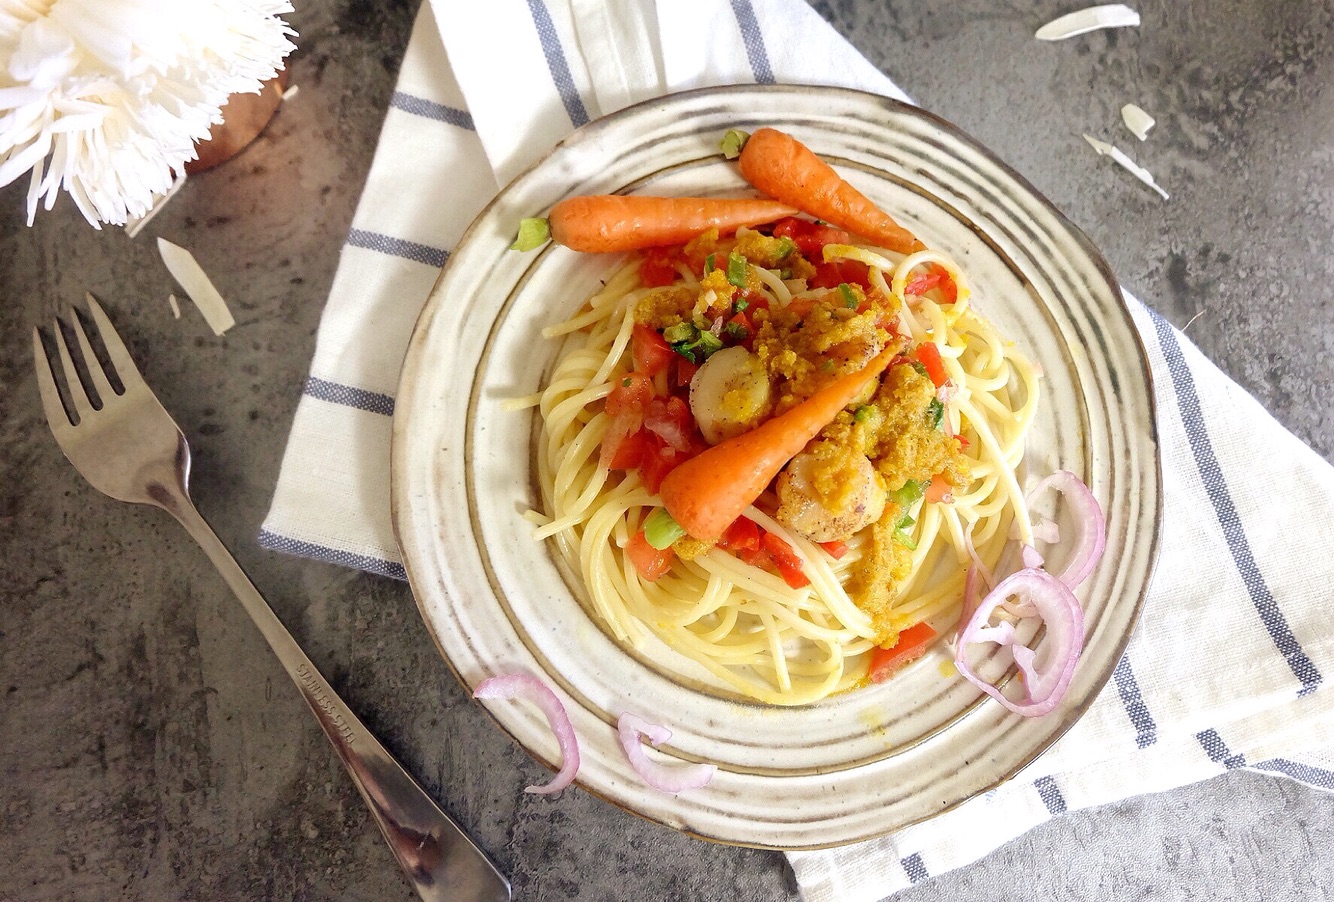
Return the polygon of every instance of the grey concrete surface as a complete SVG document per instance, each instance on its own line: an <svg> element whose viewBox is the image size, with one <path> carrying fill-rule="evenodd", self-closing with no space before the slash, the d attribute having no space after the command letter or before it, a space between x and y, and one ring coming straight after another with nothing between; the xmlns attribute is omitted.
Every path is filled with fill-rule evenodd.
<svg viewBox="0 0 1334 902"><path fill-rule="evenodd" d="M517 899L795 900L793 879L780 855L691 841L575 791L552 803L520 792L540 771L468 701L438 657L403 584L264 552L256 544L320 316L418 0L310 0L292 18L302 35L291 78L302 89L255 145L222 169L196 178L137 241L115 228L93 233L66 202L25 228L20 185L0 191L0 723L0 900L412 899L356 794L297 695L204 557L165 515L112 502L93 492L62 460L42 421L31 375L29 330L90 289L103 298L150 381L187 433L196 454L193 496L335 688L513 877ZM1328 460L1334 453L1334 298L1334 151L1334 5L1327 1L1188 0L1141 2L1142 28L1038 46L1032 30L1078 2L819 0L817 10L926 106L959 124L1016 167L1094 237L1127 287L1182 327L1215 361ZM1238 772L1195 786L1060 818L967 868L904 891L901 902L953 899L1318 899L1334 897L1334 797L1274 778ZM217 340L191 310L177 322L164 301L172 286L149 237L158 234L193 248L235 308L240 326ZM1153 171L1174 197L1166 204L1083 145L1082 131L1114 139ZM1117 109L1133 99L1160 120L1144 145L1122 132Z"/></svg>

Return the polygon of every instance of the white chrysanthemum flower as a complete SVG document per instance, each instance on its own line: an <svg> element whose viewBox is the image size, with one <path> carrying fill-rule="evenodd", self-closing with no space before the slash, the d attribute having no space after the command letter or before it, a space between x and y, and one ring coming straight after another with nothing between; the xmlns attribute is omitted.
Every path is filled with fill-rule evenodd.
<svg viewBox="0 0 1334 902"><path fill-rule="evenodd" d="M167 192L186 161L195 157L194 142L206 137L230 94L258 92L294 48L288 38L295 34L278 15L293 11L288 0L0 0L0 121L0 188L32 170L27 202L28 224L32 224L39 201L50 211L60 188L66 189L89 222L120 224L146 213L157 196Z"/></svg>

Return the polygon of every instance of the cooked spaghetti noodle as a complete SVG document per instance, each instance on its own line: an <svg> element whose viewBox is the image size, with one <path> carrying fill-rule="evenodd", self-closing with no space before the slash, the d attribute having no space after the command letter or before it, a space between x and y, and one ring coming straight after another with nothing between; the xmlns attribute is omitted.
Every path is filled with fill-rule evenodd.
<svg viewBox="0 0 1334 902"><path fill-rule="evenodd" d="M566 342L538 402L543 427L537 459L544 513L532 513L538 539L551 539L567 562L581 575L592 607L615 639L639 648L651 634L743 696L781 706L809 703L865 682L873 653L916 624L931 623L937 632L957 620L971 547L982 561L994 564L1012 533L1032 543L1030 520L1016 473L1038 400L1037 370L976 311L963 273L948 256L929 250L906 256L875 248L834 244L824 248L823 263L865 263L865 289L838 285L845 298L890 314L888 333L909 349L931 341L948 380L932 397L940 403L934 427L947 439L952 482L945 493L892 491L884 522L823 546L781 519L772 488L744 514L762 532L776 537L796 554L808 585L796 588L772 567L754 565L721 546L683 551L662 575L646 579L627 551L650 513L663 505L635 467L610 469L602 445L615 425L608 399L634 367L631 337L665 291L685 302L708 293L714 254L700 267L700 254L680 254L669 262L676 270L671 286L648 287L641 282L639 256L621 265L575 316L543 333ZM746 264L745 296L757 301L751 326L828 298L829 289L810 288L787 267L761 265L752 256ZM860 420L845 411L843 434L858 434ZM668 371L653 377L659 393L670 391ZM923 273L933 274L934 286L921 290ZM883 562L896 555L892 581ZM733 245L719 243L718 258ZM771 369L781 355L768 355ZM903 381L919 378L905 370Z"/></svg>

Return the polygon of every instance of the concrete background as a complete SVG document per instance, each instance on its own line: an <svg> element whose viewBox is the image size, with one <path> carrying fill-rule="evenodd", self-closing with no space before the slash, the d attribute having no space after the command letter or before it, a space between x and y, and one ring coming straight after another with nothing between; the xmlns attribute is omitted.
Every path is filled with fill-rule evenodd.
<svg viewBox="0 0 1334 902"><path fill-rule="evenodd" d="M0 191L0 833L0 900L413 899L326 741L234 599L200 553L164 514L112 502L93 492L62 460L40 415L31 369L30 329L91 289L103 298L149 380L189 436L195 455L193 494L200 507L340 694L512 876L517 899L796 899L792 878L780 854L703 844L637 819L577 791L553 803L521 794L541 771L467 700L436 653L403 584L261 551L255 543L314 342L314 335L418 1L310 0L291 19L302 35L290 70L301 91L244 156L190 184L137 241L115 228L93 233L66 201L25 228L20 184ZM1145 0L1142 28L1042 46L1030 37L1038 25L1081 4L1051 0L821 1L817 10L925 106L958 123L1012 164L1092 236L1130 290L1164 313L1326 460L1334 456L1332 234L1334 220L1334 3L1293 0ZM1199 785L1064 817L1003 847L976 865L912 888L897 899L1313 899L1334 897L1334 797L1271 777L1237 772ZM164 299L173 289L149 236L158 234L195 249L244 326L217 340L193 313L174 321ZM1131 152L1174 196L1167 204L1084 146L1080 132L1109 137ZM1133 99L1160 121L1146 145L1123 133L1118 108Z"/></svg>

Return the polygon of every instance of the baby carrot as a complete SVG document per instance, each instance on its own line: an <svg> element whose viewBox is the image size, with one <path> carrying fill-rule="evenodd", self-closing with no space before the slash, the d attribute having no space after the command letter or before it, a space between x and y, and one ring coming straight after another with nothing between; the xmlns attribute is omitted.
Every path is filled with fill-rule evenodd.
<svg viewBox="0 0 1334 902"><path fill-rule="evenodd" d="M663 480L659 493L669 514L695 539L708 543L716 542L743 511L761 494L781 469L873 380L877 378L894 357L894 349L886 348L862 370L839 378L784 413L766 421L750 431L721 442L676 467Z"/></svg>
<svg viewBox="0 0 1334 902"><path fill-rule="evenodd" d="M794 207L766 198L743 199L596 195L571 197L558 203L552 208L549 219L552 238L558 243L580 252L615 252L686 243L701 233L716 228L724 235L741 227L767 223L794 214Z"/></svg>
<svg viewBox="0 0 1334 902"><path fill-rule="evenodd" d="M924 245L840 176L811 150L791 136L772 128L764 127L753 133L746 142L739 158L741 172L748 182L767 195L798 207L808 214L866 237L891 250L904 254L924 249Z"/></svg>

